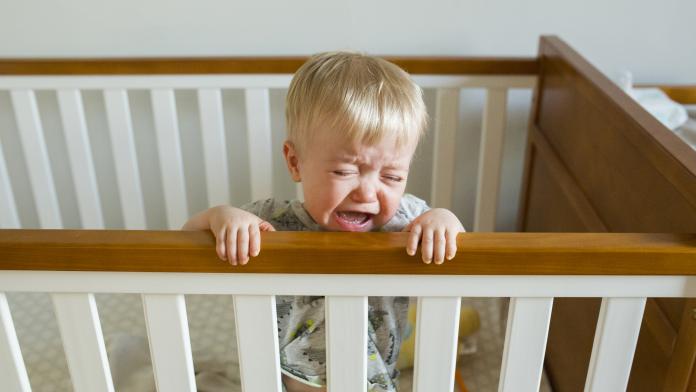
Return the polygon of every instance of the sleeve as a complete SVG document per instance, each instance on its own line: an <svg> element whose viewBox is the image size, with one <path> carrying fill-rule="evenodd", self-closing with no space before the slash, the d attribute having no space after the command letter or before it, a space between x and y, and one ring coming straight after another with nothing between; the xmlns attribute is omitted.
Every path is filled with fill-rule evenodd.
<svg viewBox="0 0 696 392"><path fill-rule="evenodd" d="M390 221L381 228L380 231L393 232L401 231L414 219L430 209L430 208L425 201L411 194L403 194L399 207L397 211Z"/></svg>
<svg viewBox="0 0 696 392"><path fill-rule="evenodd" d="M425 201L411 194L405 194L402 198L399 210L403 210L403 214L409 222L431 209Z"/></svg>
<svg viewBox="0 0 696 392"><path fill-rule="evenodd" d="M239 208L243 210L253 214L266 221L270 220L274 207L275 203L274 199L270 198L269 199L259 200L245 204Z"/></svg>

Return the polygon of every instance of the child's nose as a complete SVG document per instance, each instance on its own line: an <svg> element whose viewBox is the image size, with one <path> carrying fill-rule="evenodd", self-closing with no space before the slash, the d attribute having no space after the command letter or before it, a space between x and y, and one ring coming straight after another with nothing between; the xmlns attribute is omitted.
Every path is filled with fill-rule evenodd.
<svg viewBox="0 0 696 392"><path fill-rule="evenodd" d="M351 194L353 201L361 203L369 203L377 201L376 189L375 185L370 180L364 179L360 181L360 182L357 188Z"/></svg>

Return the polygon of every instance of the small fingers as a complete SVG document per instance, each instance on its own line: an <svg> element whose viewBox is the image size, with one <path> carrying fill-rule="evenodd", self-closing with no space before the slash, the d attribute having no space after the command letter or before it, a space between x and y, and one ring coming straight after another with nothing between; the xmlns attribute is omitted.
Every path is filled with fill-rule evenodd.
<svg viewBox="0 0 696 392"><path fill-rule="evenodd" d="M432 261L433 257L434 235L432 228L424 228L421 241L421 251L422 259L424 263L428 264Z"/></svg>
<svg viewBox="0 0 696 392"><path fill-rule="evenodd" d="M276 230L269 222L263 221L259 224L260 231L276 231Z"/></svg>
<svg viewBox="0 0 696 392"><path fill-rule="evenodd" d="M227 260L226 253L225 238L227 230L224 226L215 236L216 238L216 252L219 258L224 261Z"/></svg>
<svg viewBox="0 0 696 392"><path fill-rule="evenodd" d="M413 221L409 223L402 229L402 232L410 232L414 224Z"/></svg>
<svg viewBox="0 0 696 392"><path fill-rule="evenodd" d="M433 241L433 260L435 264L441 264L444 262L446 241L444 229L436 229L433 233L434 240Z"/></svg>
<svg viewBox="0 0 696 392"><path fill-rule="evenodd" d="M241 227L237 232L237 259L240 264L244 265L248 262L249 256L249 227Z"/></svg>
<svg viewBox="0 0 696 392"><path fill-rule="evenodd" d="M255 257L259 255L260 249L260 231L259 225L253 224L249 226L249 254L251 257Z"/></svg>
<svg viewBox="0 0 696 392"><path fill-rule="evenodd" d="M237 265L237 236L238 228L232 227L227 229L226 244L226 252L227 256L226 258L228 262L232 265Z"/></svg>
<svg viewBox="0 0 696 392"><path fill-rule="evenodd" d="M453 259L456 254L457 250L457 239L458 231L454 230L447 230L446 235L447 247L446 256L447 260Z"/></svg>
<svg viewBox="0 0 696 392"><path fill-rule="evenodd" d="M417 248L421 233L421 225L416 225L412 227L412 229L408 237L406 250L408 255L412 256L416 254Z"/></svg>

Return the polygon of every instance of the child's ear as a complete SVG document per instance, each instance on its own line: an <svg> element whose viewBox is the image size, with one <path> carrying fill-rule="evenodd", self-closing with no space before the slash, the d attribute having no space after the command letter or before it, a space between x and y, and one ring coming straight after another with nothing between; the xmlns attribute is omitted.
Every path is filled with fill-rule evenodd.
<svg viewBox="0 0 696 392"><path fill-rule="evenodd" d="M296 149L294 145L291 141L286 140L283 145L283 152L289 172L293 181L300 182L301 178L299 168L299 158Z"/></svg>

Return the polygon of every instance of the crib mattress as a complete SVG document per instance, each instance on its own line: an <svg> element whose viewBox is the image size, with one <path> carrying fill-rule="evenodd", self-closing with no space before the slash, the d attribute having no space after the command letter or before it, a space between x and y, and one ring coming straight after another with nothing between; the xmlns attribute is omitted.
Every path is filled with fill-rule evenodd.
<svg viewBox="0 0 696 392"><path fill-rule="evenodd" d="M216 386L224 386L225 391L241 391L239 379L232 296L218 295L188 295L186 301L194 363L196 369L198 389L202 392L218 392ZM50 297L46 294L15 293L7 295L33 392L65 392L72 391L68 370ZM132 359L132 353L124 355L123 350L146 350L146 330L140 296L132 294L97 294L96 300L116 388L119 392L151 392L154 380L147 358L141 361ZM460 357L458 368L470 392L497 391L506 321L502 320L502 301L498 299L473 298L463 299L464 303L475 307L481 315L481 329L477 334L477 352ZM400 390L411 391L412 372L404 371L400 381ZM552 391L544 376L540 391Z"/></svg>

